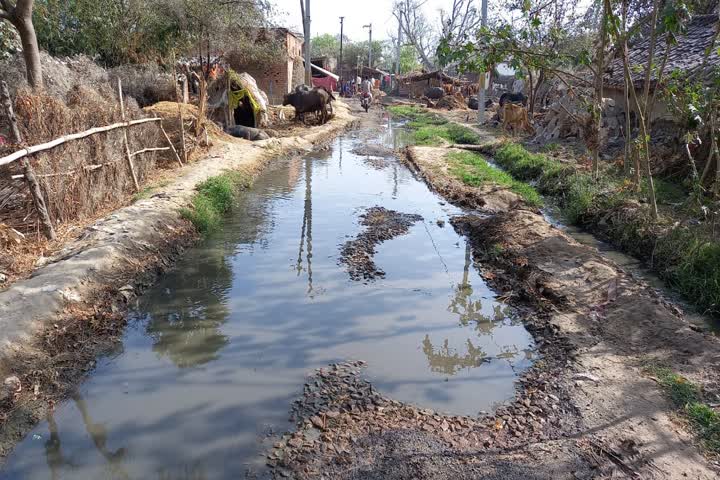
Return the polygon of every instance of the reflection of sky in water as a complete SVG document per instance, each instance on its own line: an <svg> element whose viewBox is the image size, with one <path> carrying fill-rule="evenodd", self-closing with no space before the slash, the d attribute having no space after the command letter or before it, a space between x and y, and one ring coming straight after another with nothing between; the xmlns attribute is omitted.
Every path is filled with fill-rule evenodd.
<svg viewBox="0 0 720 480"><path fill-rule="evenodd" d="M401 400L453 413L474 414L512 396L516 375L531 363L530 336L495 300L472 265L470 249L449 225L441 229L435 222L458 211L444 204L393 158L384 169L367 166L363 159L349 153L358 140L352 134L337 140L334 149L271 167L241 199L224 230L188 252L176 268L141 299L136 320L129 329L121 352L103 362L80 390L22 442L10 458L1 478L189 479L237 477L264 464L259 455L269 441L265 435L286 430L289 407L310 370L339 359L362 359L369 362L368 374L380 390ZM380 245L374 260L386 273L386 278L367 284L352 282L338 262L339 246L359 232L357 218L364 208L376 205L423 216L425 220L414 225L408 234ZM373 140L393 144L392 133L382 129Z"/></svg>

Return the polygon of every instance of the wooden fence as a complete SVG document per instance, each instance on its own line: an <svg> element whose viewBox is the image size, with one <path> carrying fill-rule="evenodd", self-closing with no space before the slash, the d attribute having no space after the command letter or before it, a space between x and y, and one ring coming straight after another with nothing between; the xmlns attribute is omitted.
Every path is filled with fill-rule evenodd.
<svg viewBox="0 0 720 480"><path fill-rule="evenodd" d="M121 81L118 78L118 91L122 121L101 127L97 127L81 132L66 135L48 142L23 148L9 155L0 158L0 166L19 161L23 169L23 174L12 176L12 178L25 178L29 188L37 214L43 226L43 230L46 237L52 241L57 237L49 214L38 178L28 158L34 154L50 150L66 143L122 128L125 159L137 193L140 189L134 167L133 159L145 153L171 150L178 164L182 167L183 162L162 125L161 118L149 118L134 120L126 120ZM131 153L127 129L134 126L157 122L168 145L167 147L148 147ZM8 87L3 80L0 84L0 101L5 111L10 124L12 139L15 145L19 146L23 144ZM83 169L90 171L96 170L110 164L87 165ZM77 172L73 170L68 172L49 174L41 177L67 175L73 175Z"/></svg>

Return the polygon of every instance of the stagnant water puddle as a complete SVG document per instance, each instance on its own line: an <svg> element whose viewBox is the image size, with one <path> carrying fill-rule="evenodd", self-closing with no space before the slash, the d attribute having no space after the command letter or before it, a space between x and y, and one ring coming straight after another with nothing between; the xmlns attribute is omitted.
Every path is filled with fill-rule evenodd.
<svg viewBox="0 0 720 480"><path fill-rule="evenodd" d="M344 358L367 360L369 377L380 391L400 400L456 414L475 414L513 396L515 379L533 360L532 338L495 297L472 266L469 245L447 223L459 210L443 202L393 156L383 159L352 154L351 149L368 142L396 146L398 135L389 123L377 135L356 131L336 139L329 150L274 163L241 197L222 230L186 253L176 268L141 298L120 350L101 361L92 376L17 446L0 475L9 479L203 479L262 477L263 457L275 434L292 428L287 415L309 371ZM424 217L405 234L379 245L374 260L386 277L370 282L352 281L338 257L341 246L362 231L357 218L369 207L378 206Z"/></svg>

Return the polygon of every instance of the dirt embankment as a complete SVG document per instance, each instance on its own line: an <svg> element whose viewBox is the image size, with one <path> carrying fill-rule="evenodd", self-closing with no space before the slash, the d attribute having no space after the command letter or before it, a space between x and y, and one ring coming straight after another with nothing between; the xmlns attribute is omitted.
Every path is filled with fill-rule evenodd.
<svg viewBox="0 0 720 480"><path fill-rule="evenodd" d="M362 376L362 362L341 363L318 371L307 380L303 395L292 409L298 430L282 437L267 457L276 478L393 479L586 479L593 478L718 479L718 463L702 455L697 441L673 413L673 407L643 367L656 362L670 367L710 390L716 385L720 349L715 338L692 329L677 308L593 250L578 243L546 222L540 215L516 201L507 202L507 190L466 187L452 178L442 164L443 150L412 146L406 153L409 160L429 184L454 203L480 209L478 213L453 218L453 226L468 237L485 279L516 307L535 340L541 358L520 378L516 400L492 413L478 418L450 416L404 404L378 394Z"/></svg>
<svg viewBox="0 0 720 480"><path fill-rule="evenodd" d="M116 345L124 327L127 304L148 286L181 255L183 249L196 238L194 228L180 216L180 209L187 206L195 191L195 187L205 180L229 170L240 170L251 178L256 176L268 162L279 156L306 151L327 142L355 121L348 108L341 104L336 106L336 115L328 124L306 129L301 136L278 138L255 142L233 139L215 139L215 145L206 158L176 171L176 179L167 185L154 188L150 197L118 210L91 225L29 277L0 292L0 382L8 380L0 385L0 458L4 457L28 429L32 427L57 400L63 398L94 365L96 355Z"/></svg>
<svg viewBox="0 0 720 480"><path fill-rule="evenodd" d="M488 269L484 275L495 287L522 303L545 307L547 313L544 322L572 345L573 359L556 379L557 384L564 386L579 413L581 428L574 440L607 445L611 451L622 452L632 445L633 454L622 462L612 461L621 474L629 475L628 468L645 478L717 478L716 466L703 458L690 435L673 417L671 405L653 380L642 372L650 364L664 364L711 391L715 389L720 358L720 345L715 337L695 330L682 316L681 310L659 296L650 288L599 255L594 249L581 245L549 224L538 214L522 208L516 208L484 218L474 215L455 218L452 224L471 239L477 256ZM423 171L422 148L414 147L409 150L409 157Z"/></svg>

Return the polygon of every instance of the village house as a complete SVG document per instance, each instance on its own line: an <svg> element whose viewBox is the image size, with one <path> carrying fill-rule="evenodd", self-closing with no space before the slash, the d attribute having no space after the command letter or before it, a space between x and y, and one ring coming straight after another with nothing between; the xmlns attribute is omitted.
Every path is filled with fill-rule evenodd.
<svg viewBox="0 0 720 480"><path fill-rule="evenodd" d="M258 87L266 93L271 104L277 104L282 103L283 96L291 91L296 85L304 83L303 40L301 36L285 28L268 28L262 29L258 35L258 41L268 41L279 40L283 51L277 62L257 65L244 65L232 66L238 71L245 71L255 79Z"/></svg>
<svg viewBox="0 0 720 480"><path fill-rule="evenodd" d="M665 80L675 71L680 71L689 76L697 75L703 67L706 51L713 40L718 26L718 14L697 15L691 21L683 35L678 36L676 44L671 44L663 74ZM613 99L615 105L624 113L625 104L624 89L624 70L622 58L616 58L610 64L606 71L604 78L604 88L603 97ZM631 75L636 91L641 92L644 87L644 77L649 55L649 36L629 48L629 55ZM672 115L665 100L659 94L652 113L652 120L665 119L670 119ZM667 46L666 35L657 37L653 63L658 66L662 64ZM714 48L707 59L707 71L720 66L720 57ZM658 69L654 69L650 79L650 91L653 92L656 86ZM632 116L635 120L637 112L635 108L631 103Z"/></svg>

